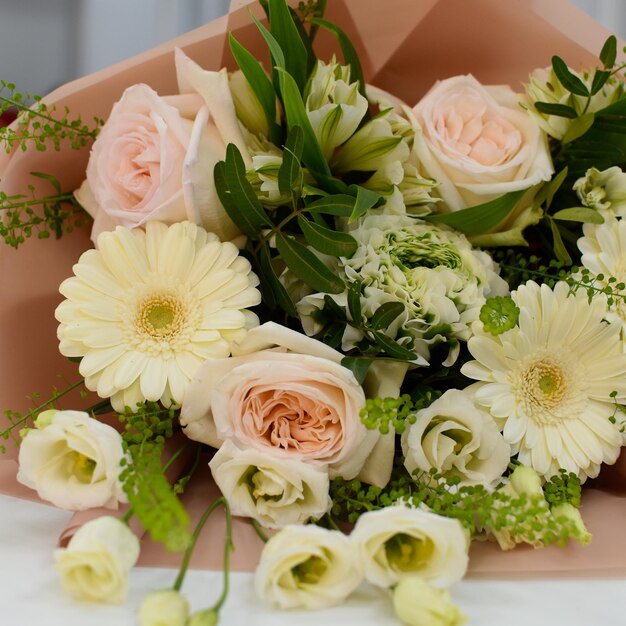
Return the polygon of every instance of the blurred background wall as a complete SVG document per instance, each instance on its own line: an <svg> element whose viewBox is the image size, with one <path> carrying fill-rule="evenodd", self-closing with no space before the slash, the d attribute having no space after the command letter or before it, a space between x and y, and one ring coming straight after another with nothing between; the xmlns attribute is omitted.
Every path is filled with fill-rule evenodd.
<svg viewBox="0 0 626 626"><path fill-rule="evenodd" d="M16 83L22 91L45 94L61 84L136 54L203 24L225 13L230 5L229 0L0 0L0 78ZM626 39L626 0L571 0L621 37Z"/></svg>

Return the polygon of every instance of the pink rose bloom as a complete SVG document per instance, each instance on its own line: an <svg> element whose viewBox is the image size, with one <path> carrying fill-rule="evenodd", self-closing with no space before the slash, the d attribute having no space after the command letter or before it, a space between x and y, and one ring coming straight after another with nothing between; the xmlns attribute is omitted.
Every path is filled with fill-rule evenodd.
<svg viewBox="0 0 626 626"><path fill-rule="evenodd" d="M519 106L524 96L514 92L507 86L483 86L471 75L453 77L436 83L408 115L412 117L416 132L414 148L423 173L437 180L439 184L438 190L448 211L455 211L483 203L509 192L532 188L531 192L520 201L520 210L528 207L539 183L549 180L554 172L545 134L528 114ZM497 230L512 225L510 219Z"/></svg>
<svg viewBox="0 0 626 626"><path fill-rule="evenodd" d="M359 413L365 402L364 393L351 371L340 365L342 355L324 344L271 322L250 331L233 353L242 355L224 359L210 359L199 369L184 398L180 420L186 434L191 438L218 447L227 439L244 449L250 448L271 453L278 458L293 459L327 466L331 477L353 478L358 474L379 438L377 431L368 431L361 422Z"/></svg>
<svg viewBox="0 0 626 626"><path fill-rule="evenodd" d="M217 196L212 173L215 163L224 158L226 145L231 142L237 145L247 163L250 158L236 116L225 69L220 72L205 71L177 48L176 67L181 95L161 97L146 84L130 86L115 105L92 148L84 183L76 192L77 199L94 219L92 238L95 242L99 232L113 230L118 224L130 228L139 227L152 219L170 224L187 219L218 235L221 240L229 240L241 234L225 212Z"/></svg>

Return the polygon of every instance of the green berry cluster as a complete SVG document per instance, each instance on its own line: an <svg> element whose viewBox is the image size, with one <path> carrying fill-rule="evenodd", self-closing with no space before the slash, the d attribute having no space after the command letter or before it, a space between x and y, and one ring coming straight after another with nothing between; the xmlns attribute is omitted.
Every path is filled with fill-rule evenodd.
<svg viewBox="0 0 626 626"><path fill-rule="evenodd" d="M488 298L485 303L481 308L479 317L484 326L484 330L494 335L499 335L515 327L519 319L520 310L510 296L498 296Z"/></svg>

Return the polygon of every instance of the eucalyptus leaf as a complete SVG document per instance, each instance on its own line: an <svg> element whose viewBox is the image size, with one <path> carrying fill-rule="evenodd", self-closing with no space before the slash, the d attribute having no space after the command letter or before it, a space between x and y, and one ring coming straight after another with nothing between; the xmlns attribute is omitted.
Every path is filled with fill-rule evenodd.
<svg viewBox="0 0 626 626"><path fill-rule="evenodd" d="M443 223L469 235L478 235L483 234L495 227L507 217L515 207L527 190L525 189L506 194L486 203L451 213L428 215L423 218L428 221Z"/></svg>
<svg viewBox="0 0 626 626"><path fill-rule="evenodd" d="M348 320L347 319L344 309L329 295L325 293L324 298L325 307L324 305L324 312L330 312L333 318L340 320L344 322Z"/></svg>
<svg viewBox="0 0 626 626"><path fill-rule="evenodd" d="M345 287L343 281L328 268L322 262L312 251L292 237L281 233L276 233L276 245L281 256L289 269L300 279L317 291L326 293L335 294L343 292Z"/></svg>
<svg viewBox="0 0 626 626"><path fill-rule="evenodd" d="M539 101L534 103L535 109L541 113L571 119L578 117L577 111L572 107L567 105L555 103L550 103Z"/></svg>
<svg viewBox="0 0 626 626"><path fill-rule="evenodd" d="M543 184L535 196L535 202L537 206L542 206L545 202L546 208L550 208L554 196L567 177L568 172L568 168L565 167L549 181Z"/></svg>
<svg viewBox="0 0 626 626"><path fill-rule="evenodd" d="M617 52L617 41L616 36L612 35L607 38L604 44L599 56L600 59L603 64L604 68L611 69L614 65L616 60Z"/></svg>
<svg viewBox="0 0 626 626"><path fill-rule="evenodd" d="M374 331L372 334L377 345L384 350L387 355L393 358L404 360L414 360L417 358L415 353L405 348L392 339L388 337L383 333L379 331Z"/></svg>
<svg viewBox="0 0 626 626"><path fill-rule="evenodd" d="M565 62L559 56L552 56L552 67L558 79L565 88L575 95L585 96L585 97L589 95L589 90L579 77L572 73Z"/></svg>
<svg viewBox="0 0 626 626"><path fill-rule="evenodd" d="M291 128L284 147L283 158L278 174L278 184L280 193L298 196L302 183L303 176L300 161L302 157L303 145L303 133L301 128L296 125Z"/></svg>
<svg viewBox="0 0 626 626"><path fill-rule="evenodd" d="M607 82L611 75L610 71L596 69L592 81L591 90L591 94L594 95L598 93Z"/></svg>
<svg viewBox="0 0 626 626"><path fill-rule="evenodd" d="M604 223L604 219L597 210L585 207L572 207L560 210L553 214L552 218L557 220L572 221L576 222L600 224Z"/></svg>
<svg viewBox="0 0 626 626"><path fill-rule="evenodd" d="M322 338L323 343L337 350L341 345L342 340L345 330L345 323L334 323L325 329Z"/></svg>
<svg viewBox="0 0 626 626"><path fill-rule="evenodd" d="M548 218L553 238L553 242L554 252L558 260L568 265L572 265L572 260L565 246L559 229L553 219Z"/></svg>
<svg viewBox="0 0 626 626"><path fill-rule="evenodd" d="M305 238L310 245L318 251L331 256L338 257L345 257L349 258L356 252L358 245L355 239L351 235L322 226L308 220L304 216L298 215L298 222Z"/></svg>
<svg viewBox="0 0 626 626"><path fill-rule="evenodd" d="M362 319L361 292L361 287L360 282L351 282L348 286L347 298L348 308L353 321L360 325Z"/></svg>
<svg viewBox="0 0 626 626"><path fill-rule="evenodd" d="M378 194L361 186L356 186L356 198L353 210L348 221L354 222L366 213L371 208L377 204L382 197Z"/></svg>
<svg viewBox="0 0 626 626"><path fill-rule="evenodd" d="M354 208L356 199L352 196L344 194L336 194L326 196L314 201L307 205L307 210L312 213L319 213L341 217L350 217Z"/></svg>
<svg viewBox="0 0 626 626"><path fill-rule="evenodd" d="M346 356L341 360L341 365L352 371L358 383L362 384L366 377L368 371L371 365L374 361L374 359L363 357L358 357Z"/></svg>
<svg viewBox="0 0 626 626"><path fill-rule="evenodd" d="M377 308L370 321L371 327L375 330L383 330L389 327L394 320L405 311L405 306L400 302L386 302Z"/></svg>
<svg viewBox="0 0 626 626"><path fill-rule="evenodd" d="M259 255L259 262L263 275L263 280L261 280L261 286L265 281L271 289L274 301L286 312L293 317L297 317L297 312L293 303L283 284L280 281L273 265L270 252L267 245L263 245L260 250Z"/></svg>

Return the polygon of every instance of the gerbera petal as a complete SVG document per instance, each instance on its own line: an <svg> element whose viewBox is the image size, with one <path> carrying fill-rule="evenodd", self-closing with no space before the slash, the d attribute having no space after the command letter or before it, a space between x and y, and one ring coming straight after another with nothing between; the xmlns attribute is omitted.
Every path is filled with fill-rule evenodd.
<svg viewBox="0 0 626 626"><path fill-rule="evenodd" d="M167 382L167 377L168 365L162 358L150 358L147 363L140 376L140 383L141 391L146 400L155 401L161 399Z"/></svg>

